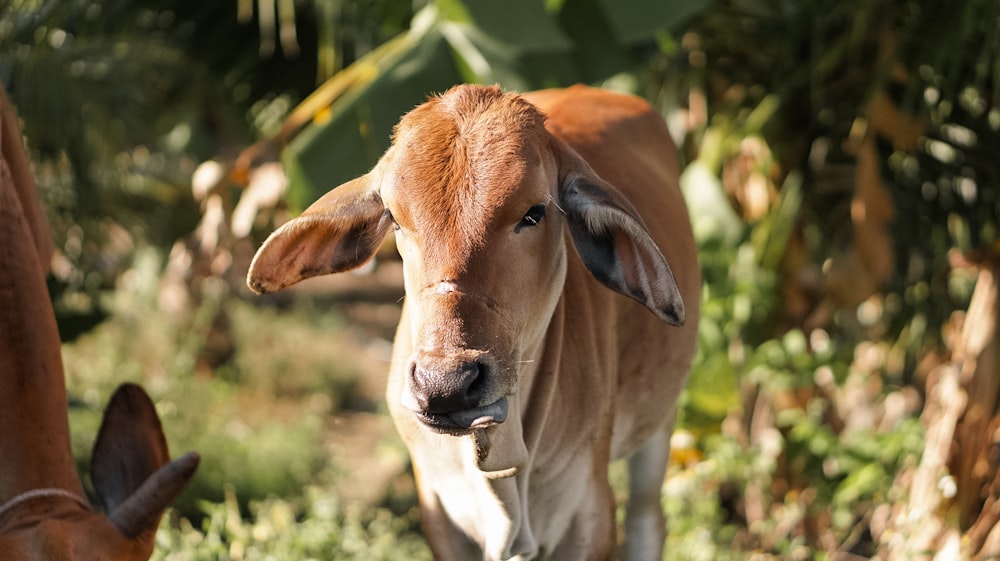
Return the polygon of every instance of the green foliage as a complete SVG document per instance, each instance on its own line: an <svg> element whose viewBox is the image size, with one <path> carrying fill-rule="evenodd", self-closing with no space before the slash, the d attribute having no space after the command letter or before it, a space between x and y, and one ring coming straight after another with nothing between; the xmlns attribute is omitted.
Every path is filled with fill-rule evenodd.
<svg viewBox="0 0 1000 561"><path fill-rule="evenodd" d="M952 249L976 256L996 250L1000 209L1000 182L991 158L1000 148L1000 99L996 85L1000 79L1000 34L996 33L1000 5L990 0L973 0L952 6L919 1L821 0L794 2L723 0L698 15L689 34L690 70L686 75L714 107L712 123L702 138L744 139L748 134L760 135L772 149L784 173L800 173L803 179L802 203L797 222L806 233L810 253L819 263L843 251L853 241L851 201L857 192L850 178L842 175L858 158L850 147L865 137L876 138L878 166L894 213L887 226L894 250L884 323L894 337L907 330L914 341L908 352L915 354L938 342L939 327L963 300L948 292ZM700 158L720 164L734 152L729 146L702 142ZM753 118L765 104L776 107L761 119ZM890 100L873 111L871 104L880 99Z"/></svg>
<svg viewBox="0 0 1000 561"><path fill-rule="evenodd" d="M293 207L302 209L327 190L367 171L383 153L398 117L433 93L443 91L457 83L496 83L510 90L524 90L600 80L637 66L649 51L655 49L665 34L705 7L707 2L661 2L642 0L623 2L572 2L548 7L535 0L520 0L502 3L441 0L428 5L414 15L409 30L364 57L319 88L317 98L323 99L312 112L314 119L284 151L283 160L290 173L290 196Z"/></svg>
<svg viewBox="0 0 1000 561"><path fill-rule="evenodd" d="M418 561L431 559L430 553L419 534L414 531L412 518L394 516L389 510L379 509L364 513L341 504L335 496L316 488L308 488L303 500L294 502L274 499L252 504L250 518L242 516L233 491L227 493L225 503L203 504L206 514L200 530L183 523L177 528L162 525L156 537L157 548L151 559L155 561L266 561L276 559L286 560L389 561L403 559Z"/></svg>
<svg viewBox="0 0 1000 561"><path fill-rule="evenodd" d="M306 308L279 316L271 309L256 309L236 299L204 302L201 311L226 310L233 316L236 357L213 377L198 377L193 371L207 339L202 329L156 310L159 263L153 251L147 249L127 277L129 285L114 293L108 305L114 317L64 348L73 447L80 473L87 473L90 451L107 397L123 380L143 383L155 401L173 452L200 451L203 459L195 477L177 506L186 516L201 517L197 501L221 501L227 484L238 490L241 501L259 500L269 496L296 497L308 483L329 479L330 459L323 444L327 419L355 394L360 365L347 354L352 336L345 333L334 313Z"/></svg>
<svg viewBox="0 0 1000 561"><path fill-rule="evenodd" d="M807 536L803 527L807 520L827 520L823 538L839 544L850 541L858 523L877 505L893 500L887 494L898 471L922 452L923 430L917 418L903 418L891 426L853 425L844 429L843 409L856 405L859 415L874 415L871 403L845 404L846 389L869 377L853 363L857 335L843 329L832 336L823 330L781 329L779 292L780 256L786 252L790 229L800 215L801 183L796 177L786 182L769 214L754 224L747 224L731 211L716 177L703 171L706 164L696 160L682 176L682 185L694 218L704 282L698 350L690 380L683 396L679 427L699 435L700 462L673 471L664 488L664 506L672 523L666 559L741 559L746 549L761 549L779 559L812 559L824 550ZM893 388L889 387L866 399L882 400Z"/></svg>
<svg viewBox="0 0 1000 561"><path fill-rule="evenodd" d="M746 555L734 541L739 531L735 520L731 520L724 507L720 492L721 482L732 480L737 474L744 478L755 474L744 471L753 466L753 455L730 440L709 437L704 445L709 459L701 462L691 469L671 473L663 489L662 505L668 520L669 532L665 548L664 561L732 561L746 559Z"/></svg>
<svg viewBox="0 0 1000 561"><path fill-rule="evenodd" d="M191 175L197 164L221 154L230 159L265 132L270 135L286 111L308 95L318 82L405 29L414 9L408 0L221 1L179 0L16 0L0 2L0 77L20 116L61 261L51 282L62 337L69 340L103 320L107 311L101 308L101 292L114 286L117 276L129 268L133 250L149 243L165 249L194 229L200 209L191 191ZM273 17L277 11L281 33L276 33ZM280 38L280 52L275 49L275 34Z"/></svg>
<svg viewBox="0 0 1000 561"><path fill-rule="evenodd" d="M739 403L738 388L745 335L763 331L771 317L775 304L775 272L762 267L749 239L751 231L730 208L717 178L706 172L702 162L693 162L681 177L681 186L689 205L698 244L703 283L698 348L690 380L681 399L681 425L694 430L713 430Z"/></svg>
<svg viewBox="0 0 1000 561"><path fill-rule="evenodd" d="M401 115L425 99L429 92L440 91L461 80L453 64L446 40L435 26L422 25L380 47L356 64L356 68L332 79L329 86L347 89L335 104L326 109L289 144L282 157L290 180L289 204L300 211L327 190L368 171L386 148L390 131Z"/></svg>
<svg viewBox="0 0 1000 561"><path fill-rule="evenodd" d="M937 340L942 322L970 299L975 273L952 265L957 254L974 260L997 252L1000 203L995 155L999 152L1000 4L990 0L935 5L917 0L651 2L602 0L495 3L446 0L414 4L404 0L272 0L285 32L290 16L303 50L300 58L259 56L273 36L290 45L260 11L256 28L234 12L271 2L19 0L0 4L0 73L22 115L60 251L71 269L61 276L63 313L104 306L113 319L66 348L73 448L83 471L104 400L121 380L140 381L151 391L175 452L197 448L204 459L197 478L157 537L158 559L428 559L415 527L411 496L397 511L346 506L335 497L336 470L326 449L331 415L352 403L362 367L351 359L360 343L338 319L304 304L282 311L258 308L212 290L188 319L169 317L154 304L162 250L193 227L197 212L187 181L195 162L239 149L261 135L293 135L279 125L286 113L328 76L283 155L293 182L291 207L302 207L331 186L365 171L380 156L397 117L426 96L459 81L496 82L514 90L602 79L623 71L614 82L654 100L666 112L681 104L697 122L696 101L708 106L702 123L685 132L683 185L697 235L704 281L698 355L682 404L680 427L697 437L672 468L662 499L672 526L665 559L800 559L826 558L836 549L868 555L873 546L862 539L870 512L899 500L896 474L917 460L924 438L914 405L895 418L879 417L918 377L917 363ZM844 306L816 325L788 312L787 291L797 280L784 267L794 249L821 279L823 266L853 242L850 169L859 157L845 149L868 135L878 136L878 167L897 213L888 230L896 249L885 295L872 301ZM754 165L777 194L764 215L748 219L734 212L732 182L720 179L748 139L768 149ZM877 131L867 105L878 95L923 127L914 141ZM212 325L228 316L236 354L212 372L199 371ZM867 365L860 356L874 348L882 355ZM824 300L822 280L808 296Z"/></svg>
<svg viewBox="0 0 1000 561"><path fill-rule="evenodd" d="M268 398L306 398L319 395L331 402L319 405L322 412L335 413L356 393L360 369L359 359L353 357L363 342L353 335L339 315L304 302L297 304L295 314L273 308L255 307L240 301L233 301L227 307L232 332L238 351L231 362L215 373L218 377L232 384L255 390ZM308 350L301 348L306 344L312 346Z"/></svg>

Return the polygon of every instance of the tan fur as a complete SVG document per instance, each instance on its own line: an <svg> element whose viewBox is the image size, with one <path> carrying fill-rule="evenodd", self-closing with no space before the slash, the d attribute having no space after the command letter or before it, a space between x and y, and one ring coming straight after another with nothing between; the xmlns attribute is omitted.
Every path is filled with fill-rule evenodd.
<svg viewBox="0 0 1000 561"><path fill-rule="evenodd" d="M513 95L489 87L459 86L408 113L397 127L392 146L370 173L325 195L298 218L275 232L257 253L247 278L257 291L278 290L310 275L337 272L360 265L375 252L374 240L392 219L404 265L406 294L387 387L388 404L399 431L410 450L417 479L425 532L437 559L548 559L565 560L610 559L615 555L614 503L607 477L608 461L629 456L632 477L626 530L629 560L659 560L665 531L659 501L676 404L695 349L700 277L689 221L677 183L676 152L662 119L640 99L583 87Z"/></svg>

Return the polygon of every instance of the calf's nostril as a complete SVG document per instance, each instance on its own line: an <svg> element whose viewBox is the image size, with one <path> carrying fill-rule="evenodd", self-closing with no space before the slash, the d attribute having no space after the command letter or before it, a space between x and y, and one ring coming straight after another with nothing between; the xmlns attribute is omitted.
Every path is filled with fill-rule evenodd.
<svg viewBox="0 0 1000 561"><path fill-rule="evenodd" d="M485 363L477 360L448 364L434 364L429 362L422 364L415 360L410 367L410 395L407 401L419 411L435 414L446 414L480 407L488 392L489 368Z"/></svg>
<svg viewBox="0 0 1000 561"><path fill-rule="evenodd" d="M467 378L467 387L465 393L466 401L474 407L480 405L479 402L485 393L488 378L486 365L478 361L476 361L469 365L469 374Z"/></svg>
<svg viewBox="0 0 1000 561"><path fill-rule="evenodd" d="M409 367L410 391L406 394L411 400L407 406L419 410L427 410L429 407L429 394L426 381L428 377L425 369L419 367L416 362L412 362Z"/></svg>

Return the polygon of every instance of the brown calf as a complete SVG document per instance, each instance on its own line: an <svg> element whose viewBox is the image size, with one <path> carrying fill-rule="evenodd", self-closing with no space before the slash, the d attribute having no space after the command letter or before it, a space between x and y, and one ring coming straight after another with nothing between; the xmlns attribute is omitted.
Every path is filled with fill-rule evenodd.
<svg viewBox="0 0 1000 561"><path fill-rule="evenodd" d="M411 111L397 126L392 146L369 173L329 192L298 217L277 230L259 250L247 276L250 287L259 292L279 290L307 277L352 269L371 257L387 233L393 231L404 263L406 296L396 337L387 393L391 414L412 455L426 534L437 558L458 560L609 559L615 555L614 502L607 475L609 461L629 457L630 490L626 534L629 560L660 559L665 529L659 502L678 396L686 379L696 342L700 276L690 224L678 186L676 150L661 117L639 98L583 87L515 95L491 87L459 86Z"/></svg>
<svg viewBox="0 0 1000 561"><path fill-rule="evenodd" d="M91 473L94 485L108 516L93 511L86 499L71 456L67 414L67 399L58 332L44 279L51 253L51 243L31 175L13 107L0 88L0 304L0 558L4 561L133 561L149 559L160 514L178 494L197 467L198 455L190 454L170 463L160 423L152 404L142 388L127 383L118 389L108 406L93 453Z"/></svg>

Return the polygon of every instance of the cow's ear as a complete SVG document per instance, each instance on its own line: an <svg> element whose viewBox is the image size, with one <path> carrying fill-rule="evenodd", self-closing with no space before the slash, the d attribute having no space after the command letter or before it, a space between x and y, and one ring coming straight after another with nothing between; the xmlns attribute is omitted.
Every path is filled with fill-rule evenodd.
<svg viewBox="0 0 1000 561"><path fill-rule="evenodd" d="M193 475L199 463L199 455L191 453L171 462L159 418L151 400L139 385L125 383L116 390L106 409L92 455L91 464L91 479L99 499L112 522L125 537L152 544L152 537L162 513L176 498Z"/></svg>
<svg viewBox="0 0 1000 561"><path fill-rule="evenodd" d="M559 193L562 208L566 214L571 236L582 260L595 278L608 287L643 304L662 320L671 325L682 325L685 320L685 311L681 296L669 264L652 239L634 207L616 188L604 181L576 154L572 152L569 156L570 169L561 174Z"/></svg>
<svg viewBox="0 0 1000 561"><path fill-rule="evenodd" d="M374 255L392 224L373 185L371 174L367 174L333 189L315 202L298 217L288 222L272 233L257 252L250 266L247 277L248 286L258 294L277 291L310 277L350 270L363 264Z"/></svg>

